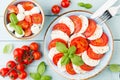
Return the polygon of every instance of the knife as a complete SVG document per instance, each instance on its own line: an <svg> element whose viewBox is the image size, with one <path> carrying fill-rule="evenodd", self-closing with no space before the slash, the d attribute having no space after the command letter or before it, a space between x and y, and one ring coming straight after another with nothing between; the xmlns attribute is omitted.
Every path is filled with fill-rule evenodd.
<svg viewBox="0 0 120 80"><path fill-rule="evenodd" d="M99 17L108 9L110 8L108 7L110 7L118 1L116 0L107 0L96 12L92 14L91 18L93 19Z"/></svg>

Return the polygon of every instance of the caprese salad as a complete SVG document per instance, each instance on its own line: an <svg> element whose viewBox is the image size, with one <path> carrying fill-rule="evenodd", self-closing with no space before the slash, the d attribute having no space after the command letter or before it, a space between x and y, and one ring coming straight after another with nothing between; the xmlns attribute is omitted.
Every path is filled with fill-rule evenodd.
<svg viewBox="0 0 120 80"><path fill-rule="evenodd" d="M7 22L6 24L8 31L9 29L9 32L13 33L16 37L20 38L24 37L28 37L36 34L39 33L40 29L41 31L41 27L43 23L43 13L41 11L40 7L34 3L29 1L23 1L25 2L20 2L16 4L12 4L8 6L7 11L7 18L6 16L7 20L6 18Z"/></svg>
<svg viewBox="0 0 120 80"><path fill-rule="evenodd" d="M109 51L109 46L108 44L109 40L107 35L99 24L94 20L82 15L72 15L68 16L64 16L60 17L58 23L55 24L52 29L51 36L51 40L49 44L48 45L49 54L48 55L51 62L58 67L61 71L65 72L65 71L72 75L79 74L83 74L92 70L99 64L101 60L104 56L107 51Z"/></svg>

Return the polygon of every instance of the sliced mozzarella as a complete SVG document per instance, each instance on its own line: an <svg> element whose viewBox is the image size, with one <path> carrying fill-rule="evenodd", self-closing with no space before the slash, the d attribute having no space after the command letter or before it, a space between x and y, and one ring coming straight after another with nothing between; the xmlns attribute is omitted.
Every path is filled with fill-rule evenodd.
<svg viewBox="0 0 120 80"><path fill-rule="evenodd" d="M71 32L71 35L74 31L74 24L70 18L68 17L61 17L61 20L60 18L59 23L63 23L67 25L69 28Z"/></svg>
<svg viewBox="0 0 120 80"><path fill-rule="evenodd" d="M31 14L40 13L40 11L39 7L35 7L31 9Z"/></svg>
<svg viewBox="0 0 120 80"><path fill-rule="evenodd" d="M31 11L26 11L24 12L25 16L31 15Z"/></svg>
<svg viewBox="0 0 120 80"><path fill-rule="evenodd" d="M83 70L79 67L81 66L77 66L73 64L72 63L73 67L73 68L75 72L80 74L84 73L88 72Z"/></svg>
<svg viewBox="0 0 120 80"><path fill-rule="evenodd" d="M79 17L82 21L82 27L80 31L78 32L80 33L84 33L85 32L87 28L89 23L87 17L86 17L82 15L79 16Z"/></svg>
<svg viewBox="0 0 120 80"><path fill-rule="evenodd" d="M97 27L95 31L92 36L88 37L89 40L93 40L97 39L101 37L103 33L103 30L101 26L97 24Z"/></svg>
<svg viewBox="0 0 120 80"><path fill-rule="evenodd" d="M24 13L25 11L25 10L21 4L18 4L17 7L19 11L19 13Z"/></svg>
<svg viewBox="0 0 120 80"><path fill-rule="evenodd" d="M67 42L69 40L69 36L65 33L62 31L58 30L54 30L53 32L52 30L51 36L52 40L58 38L65 40Z"/></svg>
<svg viewBox="0 0 120 80"><path fill-rule="evenodd" d="M94 52L98 54L102 54L106 53L109 49L109 46L108 45L104 46L94 46L90 44L90 46Z"/></svg>
<svg viewBox="0 0 120 80"><path fill-rule="evenodd" d="M60 58L57 64L57 65L60 71L61 69L62 72L66 71L65 65L62 66L61 63L61 59L63 58Z"/></svg>
<svg viewBox="0 0 120 80"><path fill-rule="evenodd" d="M15 31L15 36L19 38L23 37L25 33L24 34L24 30L22 35L21 35L16 32Z"/></svg>
<svg viewBox="0 0 120 80"><path fill-rule="evenodd" d="M84 63L90 66L97 66L99 64L100 60L94 60L89 57L86 52L86 51L82 54L82 58L84 62Z"/></svg>
<svg viewBox="0 0 120 80"><path fill-rule="evenodd" d="M48 55L51 60L52 60L55 54L60 53L56 48L57 47L52 47L54 48L51 48Z"/></svg>
<svg viewBox="0 0 120 80"><path fill-rule="evenodd" d="M40 28L40 24L33 24L31 27L31 29L32 33L37 34L40 30L39 26Z"/></svg>
<svg viewBox="0 0 120 80"><path fill-rule="evenodd" d="M9 23L6 25L8 30L12 32L14 31L14 29L11 25L10 27L10 23Z"/></svg>
<svg viewBox="0 0 120 80"><path fill-rule="evenodd" d="M18 21L20 21L24 20L25 16L23 13L18 13L17 16Z"/></svg>

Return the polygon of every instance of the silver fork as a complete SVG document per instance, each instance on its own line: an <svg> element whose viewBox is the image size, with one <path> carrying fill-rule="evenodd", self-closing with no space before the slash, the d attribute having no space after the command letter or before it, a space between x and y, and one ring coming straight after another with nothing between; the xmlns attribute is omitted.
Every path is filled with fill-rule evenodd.
<svg viewBox="0 0 120 80"><path fill-rule="evenodd" d="M120 9L120 5L114 7L109 8L108 10L105 11L100 17L95 18L96 21L98 22L99 24L102 24L108 20L110 19L117 14L118 11ZM101 18L99 19L99 18ZM100 20L101 19L101 20Z"/></svg>

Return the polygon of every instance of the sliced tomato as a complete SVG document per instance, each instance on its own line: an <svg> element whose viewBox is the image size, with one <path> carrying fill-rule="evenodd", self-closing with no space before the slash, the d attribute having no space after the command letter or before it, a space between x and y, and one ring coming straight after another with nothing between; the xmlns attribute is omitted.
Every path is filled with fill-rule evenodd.
<svg viewBox="0 0 120 80"><path fill-rule="evenodd" d="M32 33L32 32L30 28L29 28L24 31L25 33L26 38L27 37L33 34Z"/></svg>
<svg viewBox="0 0 120 80"><path fill-rule="evenodd" d="M25 21L30 22L28 23L32 23L32 17L30 15L26 15L28 16L25 16Z"/></svg>
<svg viewBox="0 0 120 80"><path fill-rule="evenodd" d="M73 75L77 74L76 73L73 68L72 63L70 63L66 65L66 70L69 74Z"/></svg>
<svg viewBox="0 0 120 80"><path fill-rule="evenodd" d="M89 24L87 29L84 33L84 34L87 38L91 36L95 31L97 26L95 21L91 19L87 19L89 20Z"/></svg>
<svg viewBox="0 0 120 80"><path fill-rule="evenodd" d="M19 25L23 28L22 29L26 30L27 29L30 27L28 22L24 20L23 21L19 21L18 24Z"/></svg>
<svg viewBox="0 0 120 80"><path fill-rule="evenodd" d="M14 13L18 14L19 10L18 10L17 6L13 5L9 5L11 6L8 6L8 10L10 13Z"/></svg>
<svg viewBox="0 0 120 80"><path fill-rule="evenodd" d="M49 43L48 47L48 51L49 50L54 47L56 46L56 42L60 42L66 45L67 47L67 44L63 39L57 38L53 40Z"/></svg>
<svg viewBox="0 0 120 80"><path fill-rule="evenodd" d="M30 2L26 1L28 2L23 2L21 3L24 9L27 10L31 10L34 6L35 5L31 2Z"/></svg>
<svg viewBox="0 0 120 80"><path fill-rule="evenodd" d="M43 21L42 14L36 13L37 14L33 14L32 17L32 22L36 24L42 24L42 19Z"/></svg>
<svg viewBox="0 0 120 80"><path fill-rule="evenodd" d="M67 34L69 37L70 35L70 30L66 24L62 23L57 23L53 28L52 30L60 30Z"/></svg>
<svg viewBox="0 0 120 80"><path fill-rule="evenodd" d="M76 53L77 54L79 54L85 51L85 49L86 51L88 47L88 43L86 39L82 37L79 37L75 38L71 41L70 46L75 46L77 48Z"/></svg>
<svg viewBox="0 0 120 80"><path fill-rule="evenodd" d="M108 41L108 37L104 32L101 37L101 38L95 40L91 40L90 43L91 44L95 46L103 46L107 45Z"/></svg>
<svg viewBox="0 0 120 80"><path fill-rule="evenodd" d="M54 54L53 60L53 62L56 66L59 60L63 55L63 53L59 53L55 55Z"/></svg>
<svg viewBox="0 0 120 80"><path fill-rule="evenodd" d="M80 31L82 27L82 23L81 19L77 16L75 15L71 15L69 18L72 20L75 26L74 25L75 29L74 33L76 33Z"/></svg>
<svg viewBox="0 0 120 80"><path fill-rule="evenodd" d="M90 71L94 69L94 67L89 66L85 64L84 64L80 66L80 68L86 71Z"/></svg>
<svg viewBox="0 0 120 80"><path fill-rule="evenodd" d="M10 22L10 13L8 13L7 16L7 21Z"/></svg>
<svg viewBox="0 0 120 80"><path fill-rule="evenodd" d="M94 52L93 51L89 46L89 49L87 51L87 55L92 59L97 60L101 59L104 55L105 54L98 54Z"/></svg>

